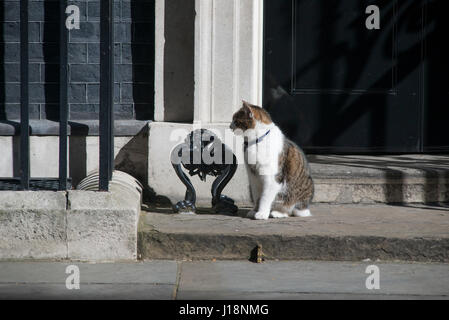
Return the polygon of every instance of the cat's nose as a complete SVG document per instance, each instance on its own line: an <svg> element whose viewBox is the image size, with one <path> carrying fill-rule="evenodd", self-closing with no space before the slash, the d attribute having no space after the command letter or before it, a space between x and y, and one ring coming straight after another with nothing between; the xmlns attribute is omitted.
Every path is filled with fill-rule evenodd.
<svg viewBox="0 0 449 320"><path fill-rule="evenodd" d="M236 127L234 122L232 122L230 126L231 131L232 130L235 130Z"/></svg>

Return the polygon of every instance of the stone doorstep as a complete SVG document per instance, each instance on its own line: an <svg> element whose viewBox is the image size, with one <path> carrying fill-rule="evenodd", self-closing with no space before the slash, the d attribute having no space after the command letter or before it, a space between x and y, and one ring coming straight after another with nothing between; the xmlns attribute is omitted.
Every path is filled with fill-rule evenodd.
<svg viewBox="0 0 449 320"><path fill-rule="evenodd" d="M433 262L449 262L449 206L445 207L415 206L411 207L378 205L348 205L344 206L316 205L312 207L313 218L290 218L282 220L255 221L244 218L246 211L241 209L238 217L206 214L190 215L174 215L166 213L142 212L140 219L138 234L138 254L141 259L210 260L247 260L254 256L256 247L260 245L265 260L307 260L342 261L361 261L365 260Z"/></svg>
<svg viewBox="0 0 449 320"><path fill-rule="evenodd" d="M136 190L118 183L111 183L111 191L107 193L88 191L48 192L0 192L0 260L75 260L95 262L133 260L137 259L137 227L141 204L141 194Z"/></svg>
<svg viewBox="0 0 449 320"><path fill-rule="evenodd" d="M393 203L428 203L449 202L449 155L409 155L387 156L349 156L327 155L308 155L316 186L314 202L321 203L354 204Z"/></svg>

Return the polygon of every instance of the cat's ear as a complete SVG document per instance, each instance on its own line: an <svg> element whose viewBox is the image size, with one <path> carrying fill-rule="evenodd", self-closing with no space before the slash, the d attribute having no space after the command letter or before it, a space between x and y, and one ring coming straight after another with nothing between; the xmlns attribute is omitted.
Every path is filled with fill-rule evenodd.
<svg viewBox="0 0 449 320"><path fill-rule="evenodd" d="M254 116L252 106L251 104L244 100L242 100L243 104L243 106L247 111L250 118L253 118Z"/></svg>

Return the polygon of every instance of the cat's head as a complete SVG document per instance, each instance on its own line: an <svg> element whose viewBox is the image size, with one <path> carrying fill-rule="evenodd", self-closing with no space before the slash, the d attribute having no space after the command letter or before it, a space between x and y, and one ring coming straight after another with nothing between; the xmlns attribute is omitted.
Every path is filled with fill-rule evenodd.
<svg viewBox="0 0 449 320"><path fill-rule="evenodd" d="M268 112L262 108L251 104L243 100L243 106L233 115L233 119L230 128L236 133L239 131L245 133L251 130L258 129L258 128L268 126L272 124L272 120Z"/></svg>

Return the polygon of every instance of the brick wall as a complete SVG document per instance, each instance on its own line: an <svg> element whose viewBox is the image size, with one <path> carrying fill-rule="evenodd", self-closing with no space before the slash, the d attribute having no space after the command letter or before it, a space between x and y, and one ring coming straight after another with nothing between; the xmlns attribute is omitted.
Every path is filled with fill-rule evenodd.
<svg viewBox="0 0 449 320"><path fill-rule="evenodd" d="M153 118L154 100L154 0L115 0L115 111L116 119L126 119L149 120ZM35 119L58 119L58 53L59 49L58 0L29 0L30 80L30 118ZM80 30L70 30L69 39L69 99L71 120L98 119L99 103L99 61L100 17L99 0L67 1L80 7ZM19 0L0 0L0 120L9 120L18 119L20 114L20 58L19 43L20 39L19 18Z"/></svg>

